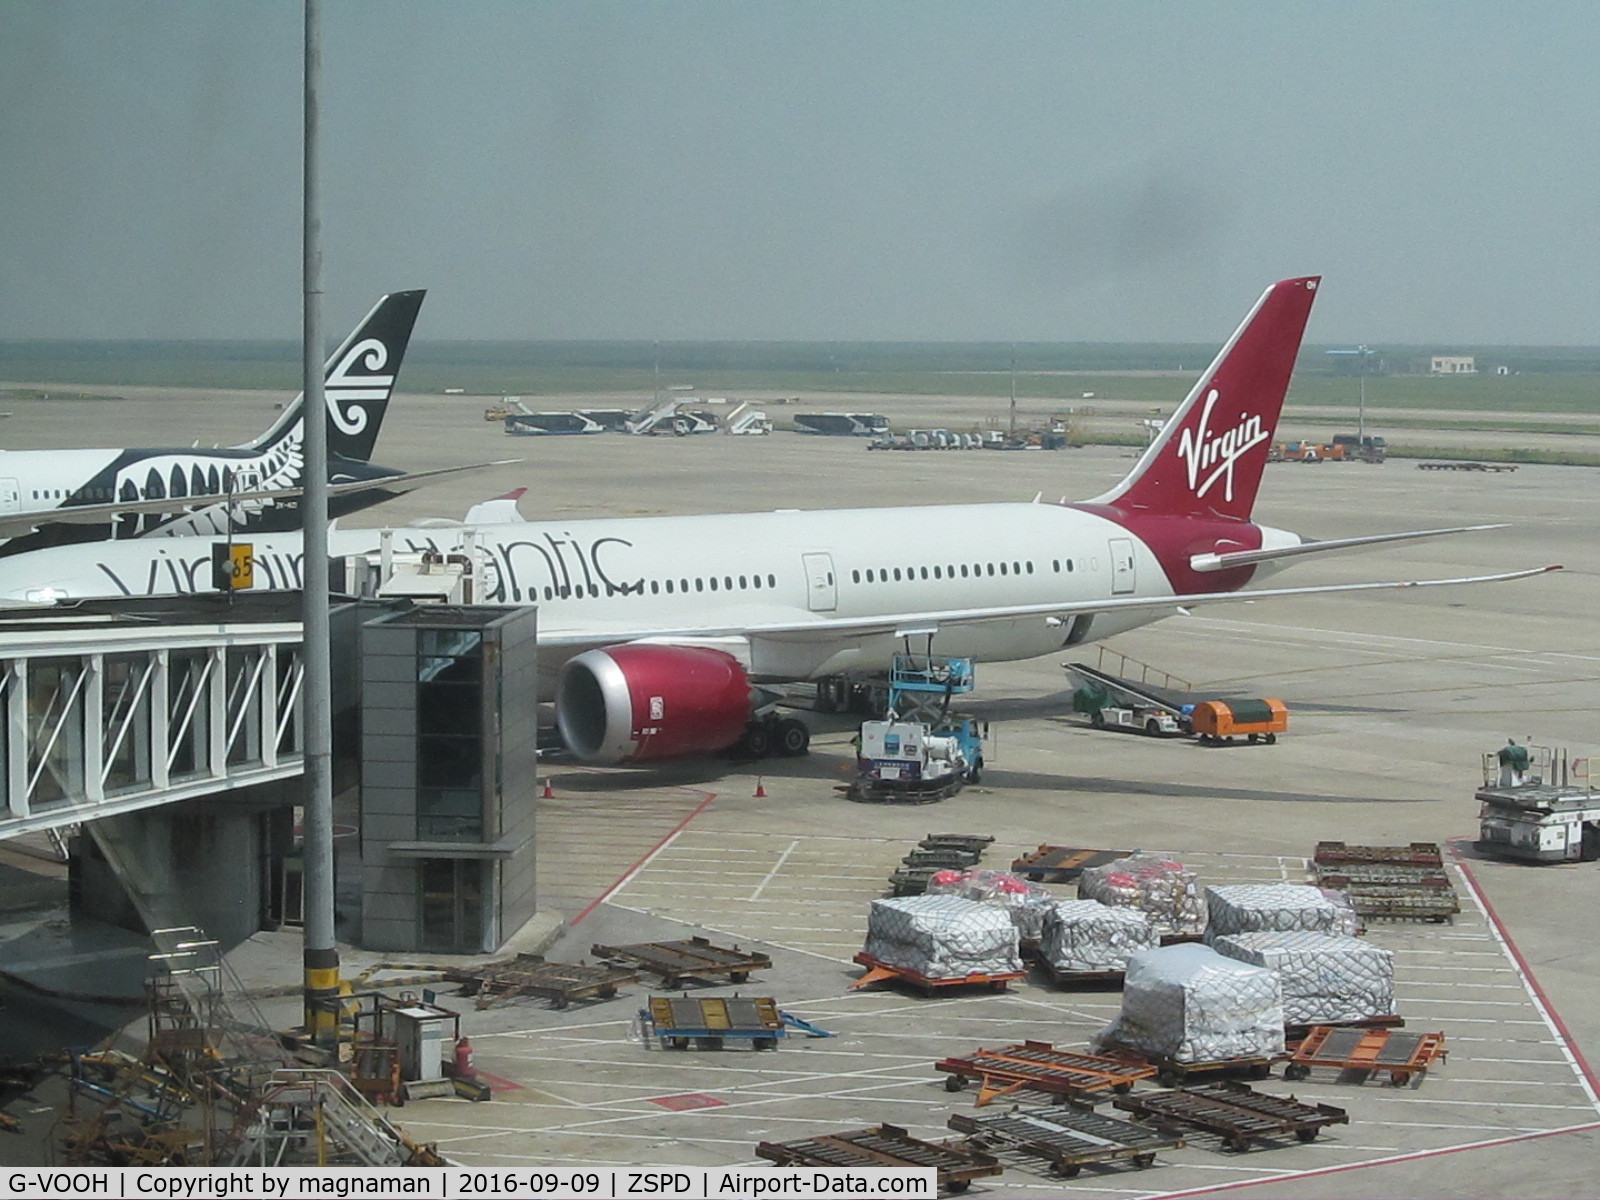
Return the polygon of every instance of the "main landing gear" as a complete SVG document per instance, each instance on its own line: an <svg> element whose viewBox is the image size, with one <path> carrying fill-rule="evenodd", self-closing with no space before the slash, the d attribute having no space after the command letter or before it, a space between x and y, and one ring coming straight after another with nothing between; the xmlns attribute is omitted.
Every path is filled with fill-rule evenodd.
<svg viewBox="0 0 1600 1200"><path fill-rule="evenodd" d="M768 714L752 721L740 741L732 748L731 753L738 758L758 759L771 756L794 757L806 754L809 748L810 730L803 721L793 717L780 718L773 714Z"/></svg>

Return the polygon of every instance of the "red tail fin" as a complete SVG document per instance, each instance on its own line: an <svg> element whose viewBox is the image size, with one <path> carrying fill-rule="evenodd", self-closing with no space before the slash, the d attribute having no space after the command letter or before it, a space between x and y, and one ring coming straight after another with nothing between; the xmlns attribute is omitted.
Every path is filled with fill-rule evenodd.
<svg viewBox="0 0 1600 1200"><path fill-rule="evenodd" d="M1094 502L1173 515L1211 514L1248 521L1320 277L1304 277L1278 282L1265 292L1126 479Z"/></svg>

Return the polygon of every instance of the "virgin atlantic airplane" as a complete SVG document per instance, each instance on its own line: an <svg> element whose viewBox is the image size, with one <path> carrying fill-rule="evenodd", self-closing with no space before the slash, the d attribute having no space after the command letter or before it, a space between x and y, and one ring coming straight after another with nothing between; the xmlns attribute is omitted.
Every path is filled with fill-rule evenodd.
<svg viewBox="0 0 1600 1200"><path fill-rule="evenodd" d="M638 763L713 753L733 747L802 754L810 738L803 722L771 715L773 695L764 685L884 671L904 648L989 662L1025 659L1122 633L1195 606L1229 600L1509 580L1560 568L1549 567L1456 579L1242 590L1302 556L1485 528L1472 526L1317 542L1254 522L1252 509L1319 278L1287 279L1268 288L1128 476L1105 494L1080 503L1016 503L537 522L520 519L514 494L477 506L460 527L393 530L393 549L460 554L477 561L487 603L540 606L538 642L563 741L576 756L595 763ZM44 550L0 562L0 599L34 603L208 591L213 539L181 538ZM253 537L256 579L288 590L300 582L299 534ZM339 530L329 535L332 555L374 555L379 530ZM893 537L905 528L938 528L939 539Z"/></svg>

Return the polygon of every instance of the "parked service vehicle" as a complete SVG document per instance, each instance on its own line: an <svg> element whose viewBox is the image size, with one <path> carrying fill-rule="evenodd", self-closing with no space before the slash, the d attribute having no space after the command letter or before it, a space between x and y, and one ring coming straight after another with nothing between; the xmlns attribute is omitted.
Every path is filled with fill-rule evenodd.
<svg viewBox="0 0 1600 1200"><path fill-rule="evenodd" d="M1247 699L1228 702L1208 701L1195 704L1188 718L1202 745L1219 745L1232 743L1235 737L1246 737L1251 744L1262 740L1269 745L1275 743L1277 734L1287 730L1288 713L1283 701L1275 699Z"/></svg>

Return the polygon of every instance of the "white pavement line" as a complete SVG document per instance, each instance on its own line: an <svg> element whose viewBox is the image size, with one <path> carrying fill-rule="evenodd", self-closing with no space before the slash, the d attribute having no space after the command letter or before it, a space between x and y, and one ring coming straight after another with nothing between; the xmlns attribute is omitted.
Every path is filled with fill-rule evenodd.
<svg viewBox="0 0 1600 1200"><path fill-rule="evenodd" d="M1545 1089L1581 1088L1578 1082L1538 1080L1498 1080L1456 1076L1452 1075L1447 1082L1452 1085L1460 1084L1471 1085L1489 1085L1497 1087L1509 1087L1524 1086ZM1475 1063L1483 1060L1474 1059Z"/></svg>
<svg viewBox="0 0 1600 1200"><path fill-rule="evenodd" d="M1600 1110L1600 1100L1579 1060L1573 1053L1562 1028L1545 1005L1538 989L1523 969L1520 956L1504 936L1497 923L1491 918L1489 908L1475 881L1469 873L1463 871L1463 878L1468 894L1489 927L1492 935L1518 972L1530 1000L1546 1026L1559 1043L1563 1055L1594 1109Z"/></svg>
<svg viewBox="0 0 1600 1200"><path fill-rule="evenodd" d="M1592 1112L1592 1106L1579 1104L1544 1104L1528 1102L1493 1101L1477 1101L1445 1099L1430 1094L1427 1103L1454 1107L1487 1108L1541 1109L1559 1111L1569 1111ZM1386 1095L1375 1091L1362 1099L1380 1102L1391 1102L1398 1101L1415 1103L1402 1095ZM1394 1089L1398 1094L1410 1089Z"/></svg>
<svg viewBox="0 0 1600 1200"><path fill-rule="evenodd" d="M1485 1007L1512 1007L1520 1009L1522 1005L1521 1000L1465 1000L1446 997L1442 998L1432 998L1415 996L1397 997L1395 1005L1435 1005Z"/></svg>

